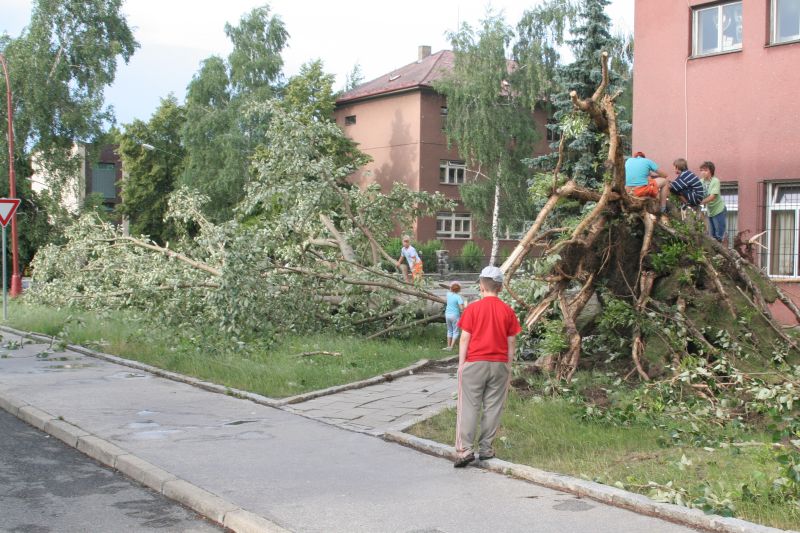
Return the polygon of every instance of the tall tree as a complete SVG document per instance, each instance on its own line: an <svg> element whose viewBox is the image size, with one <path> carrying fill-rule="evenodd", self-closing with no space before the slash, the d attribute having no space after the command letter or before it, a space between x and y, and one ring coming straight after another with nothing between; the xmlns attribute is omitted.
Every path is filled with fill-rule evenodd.
<svg viewBox="0 0 800 533"><path fill-rule="evenodd" d="M119 136L119 153L127 173L122 185L122 203L119 208L120 212L129 218L131 233L135 235L147 235L153 240L162 244L175 237L174 230L164 220L170 194L175 188L176 181L182 170L185 153L181 143L180 132L186 120L185 110L171 94L162 101L159 107L147 123L137 120L125 127L125 132Z"/></svg>
<svg viewBox="0 0 800 533"><path fill-rule="evenodd" d="M557 67L555 79L560 88L554 99L556 111L554 116L559 123L560 134L568 134L569 139L562 162L562 172L571 176L581 185L594 186L603 182L604 139L597 130L596 126L575 110L570 95L574 90L580 100L591 97L602 78L600 57L603 52L620 51L624 47L621 40L610 35L611 22L604 8L610 4L610 0L579 0L576 22L571 29L572 38L568 42L574 58L573 62ZM612 68L609 76L610 86L608 91L611 95L624 87L624 79ZM625 142L630 131L630 124L621 119L618 126ZM617 68L626 64L623 57L619 57L611 66Z"/></svg>
<svg viewBox="0 0 800 533"><path fill-rule="evenodd" d="M287 42L288 34L280 18L271 14L267 5L255 9L244 15L237 26L226 25L225 30L233 45L233 49L227 60L214 55L204 61L200 70L189 84L186 101L186 120L182 135L187 157L185 170L179 182L201 192L211 198L207 205L208 213L215 220L231 219L233 208L242 198L251 158L264 136L264 117L254 120L244 111L254 103L277 95L283 62L280 54Z"/></svg>
<svg viewBox="0 0 800 533"><path fill-rule="evenodd" d="M18 216L20 227L20 256L23 266L40 244L51 237L48 230L46 209L57 205L63 185L75 177L79 165L73 147L76 142L92 142L101 136L106 122L113 119L113 109L104 105L104 89L113 82L119 59L127 63L138 46L121 10L122 0L35 0L33 6L30 22L20 35L14 38L7 35L0 36L0 51L7 59L12 87L15 139L15 166L17 178L17 192L24 202ZM47 182L53 202L48 206L31 193L32 158L35 153L37 170ZM8 190L8 151L0 151L0 192ZM6 122L6 107L0 105L0 118ZM0 93L5 94L5 80L0 77Z"/></svg>
<svg viewBox="0 0 800 533"><path fill-rule="evenodd" d="M478 177L461 186L461 198L480 223L491 212L492 252L490 262L495 265L498 253L500 223L513 224L530 218L527 171L520 160L533 155L533 146L537 136L532 107L540 97L546 76L540 75L546 68L540 52L546 45L543 39L531 34L527 42L519 42L512 61L511 55L514 32L500 16L489 14L477 31L466 24L450 37L455 57L452 73L435 86L447 97L448 113L446 132L449 141L454 142Z"/></svg>
<svg viewBox="0 0 800 533"><path fill-rule="evenodd" d="M332 120L335 101L333 86L336 76L324 72L323 62L318 59L302 65L299 74L291 78L286 86L283 99L287 109L293 110L312 120L318 121L322 120L327 121Z"/></svg>

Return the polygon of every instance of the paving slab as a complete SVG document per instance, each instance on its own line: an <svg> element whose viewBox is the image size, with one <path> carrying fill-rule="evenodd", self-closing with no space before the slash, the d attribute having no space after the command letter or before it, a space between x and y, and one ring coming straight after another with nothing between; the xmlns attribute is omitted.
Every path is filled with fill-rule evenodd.
<svg viewBox="0 0 800 533"><path fill-rule="evenodd" d="M354 431L348 431L279 409L208 391L110 363L77 356L60 364L38 358L29 344L7 358L0 358L0 394L7 404L23 402L112 444L106 455L126 465L178 478L222 500L289 530L300 532L403 532L436 531L442 533L500 531L594 532L645 531L652 533L691 532L690 528L475 468L454 470L450 461L428 455ZM178 487L182 485L165 479L162 486ZM133 465L129 455L146 462ZM79 442L91 443L91 439L80 437Z"/></svg>

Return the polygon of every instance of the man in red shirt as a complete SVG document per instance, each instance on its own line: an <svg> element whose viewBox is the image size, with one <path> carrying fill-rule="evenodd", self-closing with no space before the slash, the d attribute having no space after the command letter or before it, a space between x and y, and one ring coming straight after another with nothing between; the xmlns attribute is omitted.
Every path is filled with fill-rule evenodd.
<svg viewBox="0 0 800 533"><path fill-rule="evenodd" d="M488 266L481 271L479 283L482 299L466 307L458 324L462 332L459 344L458 391L456 438L456 458L453 466L460 469L475 459L473 447L478 417L481 421L478 453L481 460L491 459L495 455L492 443L499 425L511 376L511 368L516 346L516 336L522 330L513 309L497 297L503 285L503 273L498 267Z"/></svg>

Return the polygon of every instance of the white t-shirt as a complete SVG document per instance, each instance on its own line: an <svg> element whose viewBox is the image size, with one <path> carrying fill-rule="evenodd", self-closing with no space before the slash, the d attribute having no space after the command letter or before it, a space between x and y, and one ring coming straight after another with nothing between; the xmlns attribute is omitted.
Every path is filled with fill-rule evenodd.
<svg viewBox="0 0 800 533"><path fill-rule="evenodd" d="M407 261L410 268L412 268L416 262L420 260L419 256L416 250L413 246L409 245L408 247L401 247L401 255L406 258Z"/></svg>

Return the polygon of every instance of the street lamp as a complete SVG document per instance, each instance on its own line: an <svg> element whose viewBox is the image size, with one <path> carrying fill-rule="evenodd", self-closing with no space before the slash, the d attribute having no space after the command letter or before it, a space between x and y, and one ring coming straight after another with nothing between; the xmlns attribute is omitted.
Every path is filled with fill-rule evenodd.
<svg viewBox="0 0 800 533"><path fill-rule="evenodd" d="M0 65L2 65L5 77L7 98L8 128L9 164L9 194L11 198L16 198L16 192L14 162L14 139L13 126L12 103L12 95L9 76L5 56L0 53ZM12 297L16 297L22 293L22 288L21 277L19 272L18 255L18 242L16 222L16 213L12 216L11 225L12 255L12 271L11 284L9 293Z"/></svg>

